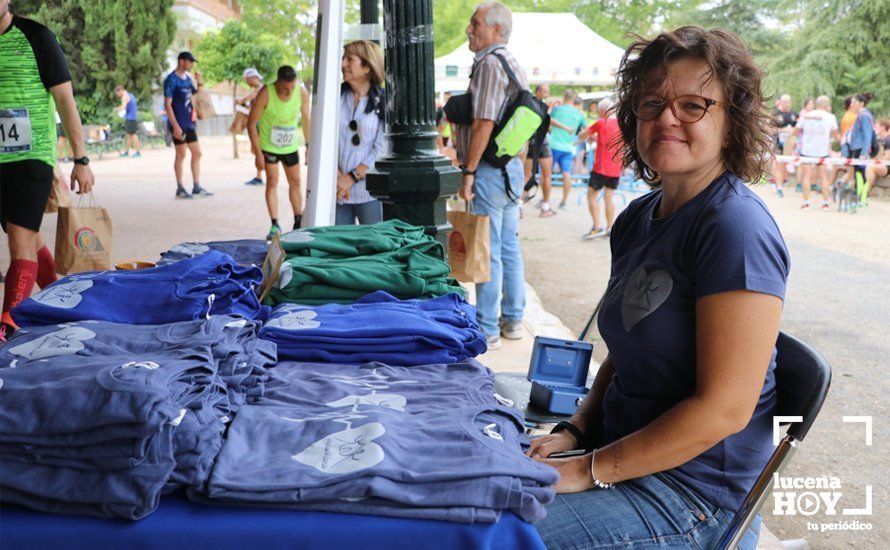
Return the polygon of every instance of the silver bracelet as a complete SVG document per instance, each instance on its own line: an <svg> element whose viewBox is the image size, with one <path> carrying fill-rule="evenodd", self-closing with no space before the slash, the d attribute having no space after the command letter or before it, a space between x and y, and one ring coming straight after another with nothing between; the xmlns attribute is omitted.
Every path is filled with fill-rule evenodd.
<svg viewBox="0 0 890 550"><path fill-rule="evenodd" d="M614 488L614 483L607 483L603 482L596 478L595 471L595 461L596 449L594 449L591 455L591 468L590 470L593 483L596 487L601 489L610 490Z"/></svg>

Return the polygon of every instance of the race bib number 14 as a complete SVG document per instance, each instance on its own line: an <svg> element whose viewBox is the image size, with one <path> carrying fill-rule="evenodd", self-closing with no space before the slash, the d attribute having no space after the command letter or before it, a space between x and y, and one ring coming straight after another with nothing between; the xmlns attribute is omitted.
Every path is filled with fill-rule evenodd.
<svg viewBox="0 0 890 550"><path fill-rule="evenodd" d="M7 153L27 152L31 150L31 126L28 109L0 109L0 154Z"/></svg>

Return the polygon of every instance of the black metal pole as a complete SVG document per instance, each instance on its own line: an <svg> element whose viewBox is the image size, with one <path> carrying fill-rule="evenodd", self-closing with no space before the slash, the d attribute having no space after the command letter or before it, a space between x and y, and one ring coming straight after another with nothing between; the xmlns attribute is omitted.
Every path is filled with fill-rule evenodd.
<svg viewBox="0 0 890 550"><path fill-rule="evenodd" d="M360 21L362 25L371 24L375 25L379 24L379 0L361 0L360 7Z"/></svg>
<svg viewBox="0 0 890 550"><path fill-rule="evenodd" d="M412 224L425 226L444 244L451 227L446 218L446 199L457 191L460 184L460 171L454 167L449 159L440 154L436 148L434 58L431 0L383 0L384 15L387 107L387 138L390 148L389 154L376 162L375 169L367 175L367 190L382 201L385 219L397 218Z"/></svg>

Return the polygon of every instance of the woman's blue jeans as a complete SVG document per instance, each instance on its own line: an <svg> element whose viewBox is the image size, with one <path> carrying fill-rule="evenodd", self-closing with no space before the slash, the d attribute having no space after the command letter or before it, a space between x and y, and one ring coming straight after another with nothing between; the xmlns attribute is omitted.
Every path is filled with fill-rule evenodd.
<svg viewBox="0 0 890 550"><path fill-rule="evenodd" d="M675 548L708 550L715 547L731 521L735 511L721 509L707 502L694 491L668 474L660 473L616 484L613 490L592 490L580 493L560 495L547 508L548 516L535 524L545 544L551 549L586 549L631 548L638 549ZM756 517L741 543L742 550L755 550L760 530L760 516Z"/></svg>
<svg viewBox="0 0 890 550"><path fill-rule="evenodd" d="M335 225L354 225L357 219L360 225L371 225L381 222L383 218L382 205L377 199L368 202L353 204L337 204L335 214Z"/></svg>

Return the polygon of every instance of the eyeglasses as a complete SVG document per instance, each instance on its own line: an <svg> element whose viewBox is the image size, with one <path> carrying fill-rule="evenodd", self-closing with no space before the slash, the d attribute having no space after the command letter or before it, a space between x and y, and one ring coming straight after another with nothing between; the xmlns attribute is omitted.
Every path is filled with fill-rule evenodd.
<svg viewBox="0 0 890 550"><path fill-rule="evenodd" d="M666 108L670 108L671 112L682 123L695 123L703 118L711 106L722 106L726 104L713 99L695 95L682 95L666 101L659 98L646 98L639 101L633 108L634 115L641 121L649 121L657 119Z"/></svg>
<svg viewBox="0 0 890 550"><path fill-rule="evenodd" d="M358 125L357 121L353 119L349 124L349 129L355 133L351 139L352 145L356 146L360 145L361 141L360 137L358 133Z"/></svg>

